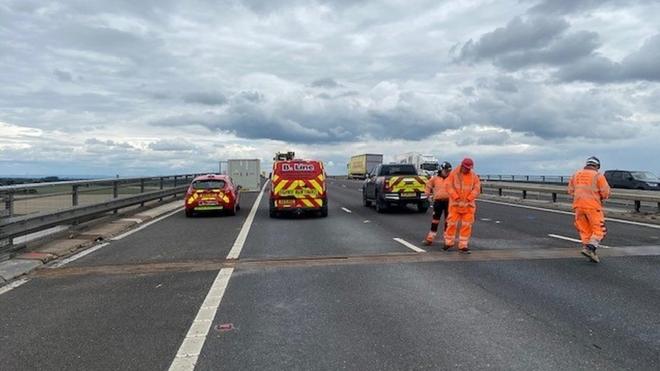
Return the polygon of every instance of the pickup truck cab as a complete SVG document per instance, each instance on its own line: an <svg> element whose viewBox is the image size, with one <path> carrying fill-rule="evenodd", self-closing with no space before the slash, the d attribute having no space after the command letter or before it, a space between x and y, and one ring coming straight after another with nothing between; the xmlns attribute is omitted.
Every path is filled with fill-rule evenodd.
<svg viewBox="0 0 660 371"><path fill-rule="evenodd" d="M428 198L424 193L427 178L419 175L414 165L408 164L384 164L376 167L367 177L362 188L364 206L370 207L372 203L375 204L376 211L380 213L391 207L395 206L404 207L408 205L416 205L417 209L420 213L426 212L429 207L429 202Z"/></svg>

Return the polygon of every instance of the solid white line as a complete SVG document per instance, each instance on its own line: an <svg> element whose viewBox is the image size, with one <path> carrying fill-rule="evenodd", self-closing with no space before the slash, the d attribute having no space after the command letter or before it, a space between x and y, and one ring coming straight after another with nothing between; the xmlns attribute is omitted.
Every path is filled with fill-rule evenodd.
<svg viewBox="0 0 660 371"><path fill-rule="evenodd" d="M236 259L238 258L243 247L255 216L264 193L265 189L269 182L266 182L262 188L250 211L250 212L243 225L228 255L227 254L227 259Z"/></svg>
<svg viewBox="0 0 660 371"><path fill-rule="evenodd" d="M574 213L560 210L556 210L538 207L529 206L525 205L514 204L503 202L483 199L479 199L476 201L508 206L535 210L548 212L569 215L574 215ZM639 226L657 229L660 229L660 225L651 224L639 222L625 220L613 218L606 217L605 220L608 221Z"/></svg>
<svg viewBox="0 0 660 371"><path fill-rule="evenodd" d="M221 302L233 272L233 268L223 268L219 272L195 318L174 359L169 369L171 371L193 371ZM254 203L249 214L244 223L239 233L231 250L227 256L227 259L236 259L240 254L257 211L262 197L268 182L266 182L262 188L260 193Z"/></svg>
<svg viewBox="0 0 660 371"><path fill-rule="evenodd" d="M352 211L344 207L340 208L347 213L350 213L348 214L352 213Z"/></svg>
<svg viewBox="0 0 660 371"><path fill-rule="evenodd" d="M563 240L579 243L581 244L582 242L581 240L563 236L554 234L548 234L549 237L551 237ZM601 245L599 245L599 247L609 249L607 248L611 248L609 246Z"/></svg>
<svg viewBox="0 0 660 371"><path fill-rule="evenodd" d="M22 285L27 282L28 282L28 279L24 278L12 282L4 286L0 287L0 295L1 295L12 290L13 289L18 287Z"/></svg>
<svg viewBox="0 0 660 371"><path fill-rule="evenodd" d="M71 262L79 259L100 249L110 244L111 243L107 242L89 248L67 258L57 262L49 266L49 268L58 268L67 264Z"/></svg>
<svg viewBox="0 0 660 371"><path fill-rule="evenodd" d="M229 282L233 268L223 268L219 272L196 316L174 359L169 368L170 371L183 371L194 370L196 364L212 324Z"/></svg>
<svg viewBox="0 0 660 371"><path fill-rule="evenodd" d="M400 238L392 238L397 242L417 252L426 252L426 250L420 248Z"/></svg>
<svg viewBox="0 0 660 371"><path fill-rule="evenodd" d="M151 225L156 223L181 211L181 208L177 208L177 209L169 213L157 218L150 221L144 224L137 228L128 231L109 240L114 241L120 240L143 229L148 227Z"/></svg>

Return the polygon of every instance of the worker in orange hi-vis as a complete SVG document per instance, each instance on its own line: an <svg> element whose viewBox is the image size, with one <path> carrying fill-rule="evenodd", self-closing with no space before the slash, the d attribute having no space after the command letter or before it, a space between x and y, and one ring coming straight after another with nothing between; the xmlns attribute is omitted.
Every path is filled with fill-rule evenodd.
<svg viewBox="0 0 660 371"><path fill-rule="evenodd" d="M445 223L442 231L446 230L449 204L449 195L447 192L445 182L451 171L452 167L450 163L445 161L441 164L437 174L432 177L426 184L425 191L425 195L428 197L433 197L433 214L431 226L431 229L422 243L427 246L432 244L437 234L438 228L441 218L444 212Z"/></svg>
<svg viewBox="0 0 660 371"><path fill-rule="evenodd" d="M445 181L450 202L449 205L449 213L445 235L445 245L442 249L447 250L453 247L455 243L456 233L460 221L459 244L459 251L465 253L470 253L468 244L475 218L476 206L476 200L481 191L480 179L473 169L474 163L471 158L465 158L457 169L453 170Z"/></svg>
<svg viewBox="0 0 660 371"><path fill-rule="evenodd" d="M575 225L579 233L583 246L581 253L592 261L596 263L600 261L596 251L607 232L602 205L602 200L608 199L610 195L610 188L604 176L599 173L600 165L599 159L595 157L589 157L586 162L586 166L582 170L578 170L570 179L568 187L568 192L573 198L573 208L575 212Z"/></svg>

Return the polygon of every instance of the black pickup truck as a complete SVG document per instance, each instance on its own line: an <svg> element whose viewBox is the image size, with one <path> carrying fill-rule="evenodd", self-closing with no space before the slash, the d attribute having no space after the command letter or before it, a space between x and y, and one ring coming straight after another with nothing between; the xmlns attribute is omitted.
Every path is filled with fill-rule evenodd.
<svg viewBox="0 0 660 371"><path fill-rule="evenodd" d="M364 206L370 207L374 203L377 212L381 213L391 206L405 206L411 204L417 205L417 210L421 213L426 212L429 207L429 201L424 192L427 179L423 176L418 175L417 171L413 165L407 164L386 164L377 166L367 177L362 187Z"/></svg>

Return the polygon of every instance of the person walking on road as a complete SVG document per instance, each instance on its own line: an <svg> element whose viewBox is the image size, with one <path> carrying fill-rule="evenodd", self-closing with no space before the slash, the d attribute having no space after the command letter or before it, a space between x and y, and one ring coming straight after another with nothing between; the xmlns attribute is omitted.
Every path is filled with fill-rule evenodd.
<svg viewBox="0 0 660 371"><path fill-rule="evenodd" d="M427 197L433 197L433 214L431 228L423 242L424 245L431 245L436 237L442 215L444 214L445 221L443 231L446 231L449 206L449 195L446 186L446 179L449 175L452 169L451 163L445 161L441 164L437 174L432 177L426 184L425 193Z"/></svg>
<svg viewBox="0 0 660 371"><path fill-rule="evenodd" d="M476 205L476 200L481 191L480 179L473 169L475 164L471 158L465 158L461 163L460 167L452 171L445 181L447 192L449 196L449 212L447 222L447 227L445 233L445 245L442 249L447 250L453 247L455 243L456 233L460 221L459 244L459 251L465 253L470 253L468 244L472 231L472 227L475 219Z"/></svg>
<svg viewBox="0 0 660 371"><path fill-rule="evenodd" d="M583 246L581 253L592 261L596 263L600 261L596 251L607 232L602 205L602 200L608 199L611 191L606 179L603 175L599 173L600 165L599 159L595 157L589 157L586 161L586 165L582 170L578 170L570 179L568 187L568 192L573 198L573 208L575 212L575 226L580 235Z"/></svg>

